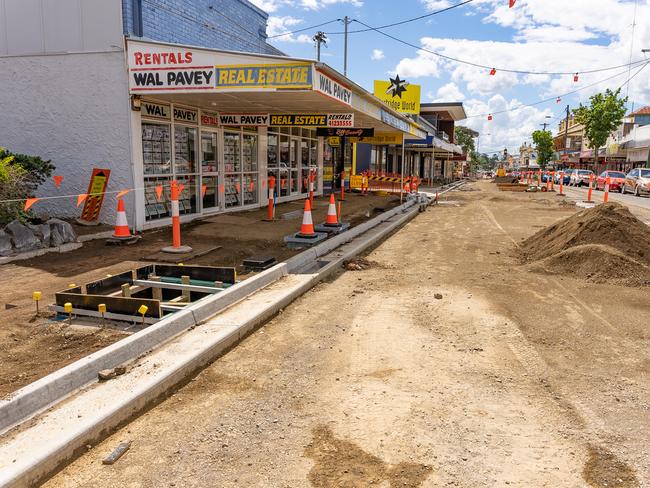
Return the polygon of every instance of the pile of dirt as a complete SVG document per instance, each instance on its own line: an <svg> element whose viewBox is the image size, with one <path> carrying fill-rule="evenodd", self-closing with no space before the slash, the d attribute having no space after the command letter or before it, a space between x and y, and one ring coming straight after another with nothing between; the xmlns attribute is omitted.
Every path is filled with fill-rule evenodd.
<svg viewBox="0 0 650 488"><path fill-rule="evenodd" d="M556 274L568 274L594 282L619 284L627 286L645 286L650 284L650 228L631 214L627 208L617 203L611 202L576 214L540 231L522 243L521 250L523 259L530 264L531 269Z"/></svg>
<svg viewBox="0 0 650 488"><path fill-rule="evenodd" d="M344 261L343 265L346 270L351 271L360 271L365 270L378 265L379 264L362 257L358 257L348 261Z"/></svg>

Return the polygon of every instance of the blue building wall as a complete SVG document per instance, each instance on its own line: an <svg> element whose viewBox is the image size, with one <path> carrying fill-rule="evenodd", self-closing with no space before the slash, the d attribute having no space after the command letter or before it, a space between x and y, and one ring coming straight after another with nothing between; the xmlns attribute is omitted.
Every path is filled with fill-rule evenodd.
<svg viewBox="0 0 650 488"><path fill-rule="evenodd" d="M266 29L268 14L246 0L122 0L124 32L127 36L159 41L228 50L267 54L285 55L267 42Z"/></svg>

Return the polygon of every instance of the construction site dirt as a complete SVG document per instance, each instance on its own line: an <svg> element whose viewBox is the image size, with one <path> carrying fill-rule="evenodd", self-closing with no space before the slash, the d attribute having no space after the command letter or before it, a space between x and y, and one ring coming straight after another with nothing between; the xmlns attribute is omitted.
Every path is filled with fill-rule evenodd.
<svg viewBox="0 0 650 488"><path fill-rule="evenodd" d="M277 221L266 223L267 209L218 215L183 225L182 234L183 243L193 247L197 256L187 260L187 256L163 254L159 250L172 242L169 228L145 232L143 238L136 245L108 246L103 239L89 241L76 251L60 254L49 254L28 260L14 262L0 266L0 324L0 397L5 396L51 372L124 337L125 333L118 330L73 326L68 328L65 322L53 322L45 306L54 301L54 293L73 283L77 285L141 266L148 262L182 262L195 265L226 266L236 267L242 279L246 277L242 264L243 259L258 255L270 256L280 261L300 251L287 249L283 242L283 237L300 229L301 213L304 204L303 200L277 205ZM349 193L342 205L343 219L355 225L399 204L399 196L363 196ZM329 198L316 198L313 213L314 222L324 222ZM40 316L36 317L32 295L34 291L41 291ZM91 228L85 227L82 233L89 234ZM292 218L281 217L288 213Z"/></svg>
<svg viewBox="0 0 650 488"><path fill-rule="evenodd" d="M362 266L318 285L164 401L87 451L45 484L49 488L110 486L329 487L479 487L650 487L650 461L647 450L650 428L650 346L648 287L593 282L570 274L552 274L530 269L522 260L521 242L536 232L576 213L576 209L553 194L498 193L494 183L473 183L474 191L453 191L437 206L420 215L366 256L369 266ZM130 450L112 466L102 466L102 459L122 442L131 442Z"/></svg>

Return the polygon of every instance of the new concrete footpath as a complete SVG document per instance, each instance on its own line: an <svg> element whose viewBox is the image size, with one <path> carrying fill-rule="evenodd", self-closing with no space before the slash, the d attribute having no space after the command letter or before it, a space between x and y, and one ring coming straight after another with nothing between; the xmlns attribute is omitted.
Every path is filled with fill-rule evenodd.
<svg viewBox="0 0 650 488"><path fill-rule="evenodd" d="M194 306L68 366L22 389L0 408L0 420L9 426L41 412L38 416L7 432L0 438L0 486L31 486L46 478L58 468L73 459L81 452L148 407L162 400L201 369L232 347L253 330L324 278L340 269L342 263L379 242L415 216L420 210L417 199L411 199L402 205L327 241ZM130 362L127 373L107 382L97 383L97 371ZM47 412L42 411L54 404Z"/></svg>

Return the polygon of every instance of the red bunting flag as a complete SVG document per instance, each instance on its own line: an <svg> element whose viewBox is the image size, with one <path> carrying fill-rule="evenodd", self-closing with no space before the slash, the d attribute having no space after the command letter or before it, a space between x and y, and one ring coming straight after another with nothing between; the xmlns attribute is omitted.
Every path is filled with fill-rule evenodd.
<svg viewBox="0 0 650 488"><path fill-rule="evenodd" d="M130 189L126 189L119 192L116 197L118 200L122 197L127 194L131 191Z"/></svg>
<svg viewBox="0 0 650 488"><path fill-rule="evenodd" d="M28 199L27 199L24 206L24 210L25 212L29 210L29 208L39 200L39 198L30 198Z"/></svg>
<svg viewBox="0 0 650 488"><path fill-rule="evenodd" d="M556 100L556 103L560 103L561 102L561 98L559 96Z"/></svg>
<svg viewBox="0 0 650 488"><path fill-rule="evenodd" d="M284 190L286 181L285 179L281 179L281 188L283 188Z"/></svg>
<svg viewBox="0 0 650 488"><path fill-rule="evenodd" d="M487 119L488 121L492 121L493 120L493 116L490 114L489 114Z"/></svg>
<svg viewBox="0 0 650 488"><path fill-rule="evenodd" d="M495 69L497 68L493 68L491 69L489 74L492 76L496 75L497 70Z"/></svg>
<svg viewBox="0 0 650 488"><path fill-rule="evenodd" d="M56 187L59 188L64 178L65 177L58 175L56 175L52 177Z"/></svg>
<svg viewBox="0 0 650 488"><path fill-rule="evenodd" d="M573 77L573 81L576 82L580 81L579 80L579 73L575 73Z"/></svg>
<svg viewBox="0 0 650 488"><path fill-rule="evenodd" d="M78 207L87 199L88 195L89 194L79 194L77 198L77 207Z"/></svg>
<svg viewBox="0 0 650 488"><path fill-rule="evenodd" d="M251 181L249 185L249 192L251 192L251 194L254 190L255 185L253 181Z"/></svg>
<svg viewBox="0 0 650 488"><path fill-rule="evenodd" d="M207 190L207 185L203 184L201 188L201 192L202 198L204 198Z"/></svg>
<svg viewBox="0 0 650 488"><path fill-rule="evenodd" d="M163 185L157 185L155 188L156 196L158 201L160 201L162 196L163 190Z"/></svg>
<svg viewBox="0 0 650 488"><path fill-rule="evenodd" d="M178 191L179 189L179 194L182 193L183 190L185 186L182 182L180 185L179 183Z"/></svg>
<svg viewBox="0 0 650 488"><path fill-rule="evenodd" d="M223 184L220 184L219 187L219 193L222 194L225 192L225 189Z"/></svg>
<svg viewBox="0 0 650 488"><path fill-rule="evenodd" d="M238 195L241 191L241 187L239 183L236 183L235 186L236 192Z"/></svg>
<svg viewBox="0 0 650 488"><path fill-rule="evenodd" d="M509 8L513 8L515 4L516 0L509 0Z"/></svg>

